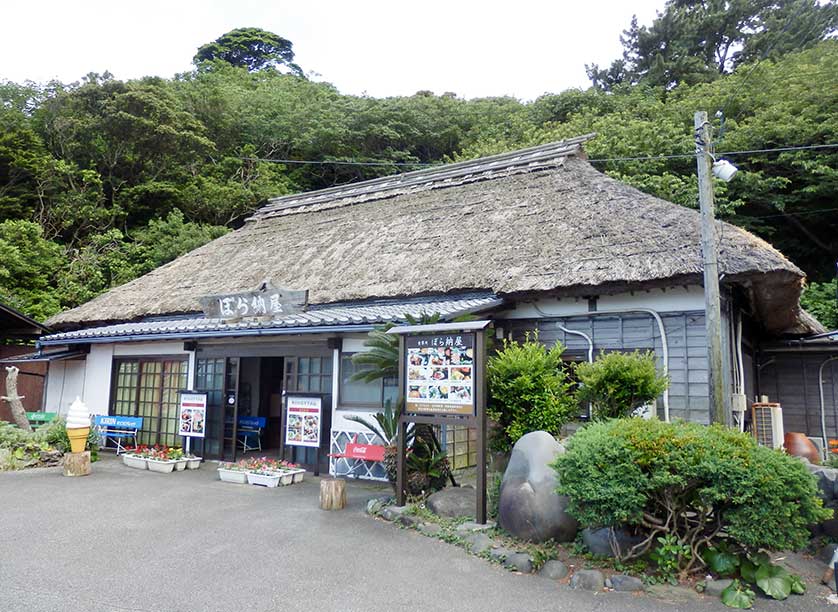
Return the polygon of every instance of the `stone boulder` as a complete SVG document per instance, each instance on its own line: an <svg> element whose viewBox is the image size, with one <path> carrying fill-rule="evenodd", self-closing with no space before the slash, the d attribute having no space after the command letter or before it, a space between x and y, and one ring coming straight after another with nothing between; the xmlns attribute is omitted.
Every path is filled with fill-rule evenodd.
<svg viewBox="0 0 838 612"><path fill-rule="evenodd" d="M578 522L566 512L569 499L554 492L558 484L555 472L550 466L556 456L564 452L564 447L545 431L527 433L517 441L513 449L500 489L498 516L498 524L515 537L534 542L543 542L550 539L560 542L574 541L578 530Z"/></svg>
<svg viewBox="0 0 838 612"><path fill-rule="evenodd" d="M605 528L593 529L587 528L582 530L582 541L590 553L597 556L606 557L614 557L610 541L610 528ZM616 529L614 533L621 551L625 552L643 540L643 538L638 536L633 536L621 529Z"/></svg>
<svg viewBox="0 0 838 612"><path fill-rule="evenodd" d="M432 512L438 516L448 518L475 517L476 511L476 490L472 487L464 486L462 487L449 487L436 492L429 496L426 502L426 507Z"/></svg>

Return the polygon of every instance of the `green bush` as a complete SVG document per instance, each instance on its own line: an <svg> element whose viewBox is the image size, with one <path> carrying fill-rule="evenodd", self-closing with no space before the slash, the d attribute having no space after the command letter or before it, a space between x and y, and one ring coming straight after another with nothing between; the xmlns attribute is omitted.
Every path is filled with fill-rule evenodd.
<svg viewBox="0 0 838 612"><path fill-rule="evenodd" d="M617 551L623 561L646 554L660 536L674 535L678 545L686 546L676 560L681 573L702 569L707 561L701 557L707 546L722 545L737 553L760 549L795 550L804 547L810 538L809 527L830 517L833 511L823 509L815 479L800 461L777 451L757 445L751 436L718 426L705 426L693 423L665 423L655 419L616 419L590 425L576 433L567 444L567 452L557 458L553 466L560 476L559 493L570 497L569 512L585 527L619 527L634 530L644 535L644 540L630 550Z"/></svg>
<svg viewBox="0 0 838 612"><path fill-rule="evenodd" d="M489 359L487 365L487 375L489 394L487 412L497 425L493 432L491 444L495 451L508 452L517 440L528 432L542 430L555 435L559 434L562 426L578 412L578 405L561 359L564 348L559 342L549 349L538 341L537 333L527 334L523 344L505 339L501 350Z"/></svg>
<svg viewBox="0 0 838 612"><path fill-rule="evenodd" d="M48 445L56 448L64 453L69 452L71 447L68 435L66 429L66 422L64 418L60 417L56 417L47 424L41 427L33 434L36 440L42 441ZM95 428L91 427L86 443L85 450L91 451L91 461L96 462L98 458L99 442L100 440Z"/></svg>
<svg viewBox="0 0 838 612"><path fill-rule="evenodd" d="M655 400L668 386L668 378L657 373L654 355L650 352L641 353L637 351L631 353L612 352L600 354L593 363L581 363L576 366L575 371L580 383L577 395L579 403L591 403L593 418L597 420L629 416L634 410Z"/></svg>

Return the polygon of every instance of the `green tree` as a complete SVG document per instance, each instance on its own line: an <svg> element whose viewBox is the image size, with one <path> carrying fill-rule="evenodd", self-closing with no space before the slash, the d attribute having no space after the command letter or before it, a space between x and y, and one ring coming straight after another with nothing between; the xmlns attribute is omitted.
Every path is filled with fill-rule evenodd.
<svg viewBox="0 0 838 612"><path fill-rule="evenodd" d="M259 28L238 28L226 33L214 41L200 47L192 62L200 69L217 61L225 62L233 66L245 68L249 71L253 71L285 67L293 74L303 76L303 71L294 61L293 43L278 35Z"/></svg>
<svg viewBox="0 0 838 612"><path fill-rule="evenodd" d="M838 281L834 280L822 283L814 282L808 284L801 297L801 305L825 326L830 330L838 329Z"/></svg>
<svg viewBox="0 0 838 612"><path fill-rule="evenodd" d="M44 320L61 309L60 299L56 287L56 277L65 264L62 248L57 244L44 238L42 229L38 224L23 220L7 220L0 223L0 302L7 304L38 320Z"/></svg>
<svg viewBox="0 0 838 612"><path fill-rule="evenodd" d="M668 0L662 13L658 13L651 26L639 26L635 15L620 39L624 49L622 58L614 61L607 69L601 69L595 64L586 66L588 76L596 87L611 89L620 84L636 84L640 82L670 88L678 84L692 84L711 81L742 63L766 57L778 57L785 53L810 47L834 33L838 22L838 11L833 1L822 5L815 0Z"/></svg>
<svg viewBox="0 0 838 612"><path fill-rule="evenodd" d="M558 342L550 348L539 342L537 334L528 334L522 343L505 339L502 349L489 359L486 368L488 395L487 414L495 423L491 438L491 445L496 451L509 452L517 440L527 433L542 430L558 437L562 426L572 418L579 408L572 390L572 385L564 369L561 356L565 348Z"/></svg>

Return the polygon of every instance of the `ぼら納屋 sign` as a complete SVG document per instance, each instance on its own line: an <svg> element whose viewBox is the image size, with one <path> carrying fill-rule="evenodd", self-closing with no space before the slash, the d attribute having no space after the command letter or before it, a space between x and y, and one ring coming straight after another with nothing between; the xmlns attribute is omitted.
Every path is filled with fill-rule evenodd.
<svg viewBox="0 0 838 612"><path fill-rule="evenodd" d="M207 393L202 393L182 392L180 395L180 405L179 416L178 435L186 437L196 437L201 438L205 437L205 428L207 405Z"/></svg>
<svg viewBox="0 0 838 612"><path fill-rule="evenodd" d="M407 413L418 414L467 416L475 414L475 333L457 333L445 334L409 335L405 338L406 377L405 400Z"/></svg>
<svg viewBox="0 0 838 612"><path fill-rule="evenodd" d="M266 283L257 290L248 292L207 296L199 299L206 318L228 319L232 320L247 318L271 318L294 314L304 311L307 305L308 291L297 291L281 288L276 288Z"/></svg>
<svg viewBox="0 0 838 612"><path fill-rule="evenodd" d="M290 395L286 396L286 413L285 444L289 446L299 446L316 448L320 447L322 415L322 397Z"/></svg>

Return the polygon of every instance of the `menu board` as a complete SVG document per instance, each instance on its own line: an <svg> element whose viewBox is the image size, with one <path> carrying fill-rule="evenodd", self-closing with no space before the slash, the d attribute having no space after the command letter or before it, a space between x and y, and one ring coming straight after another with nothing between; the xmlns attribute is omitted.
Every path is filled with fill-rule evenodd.
<svg viewBox="0 0 838 612"><path fill-rule="evenodd" d="M322 410L322 397L290 395L286 396L286 420L285 443L290 446L300 446L316 448L320 446Z"/></svg>
<svg viewBox="0 0 838 612"><path fill-rule="evenodd" d="M454 333L452 334L440 334L407 336L405 340L406 360L406 412L420 414L468 416L475 414L474 382L474 365L475 333Z"/></svg>
<svg viewBox="0 0 838 612"><path fill-rule="evenodd" d="M186 437L194 437L203 438L205 435L205 426L207 406L207 393L201 393L181 392L180 397L179 426L178 435Z"/></svg>

